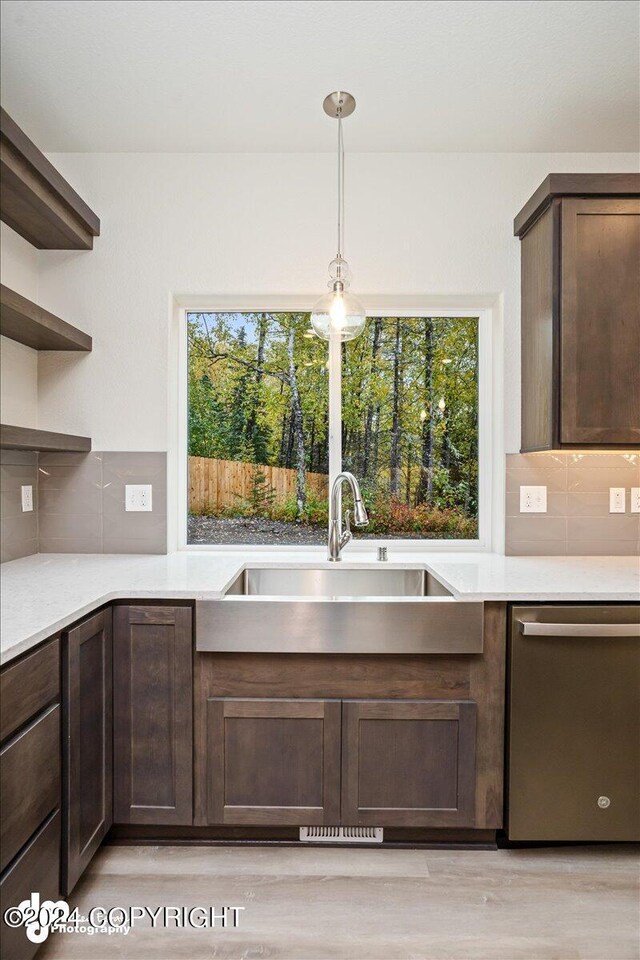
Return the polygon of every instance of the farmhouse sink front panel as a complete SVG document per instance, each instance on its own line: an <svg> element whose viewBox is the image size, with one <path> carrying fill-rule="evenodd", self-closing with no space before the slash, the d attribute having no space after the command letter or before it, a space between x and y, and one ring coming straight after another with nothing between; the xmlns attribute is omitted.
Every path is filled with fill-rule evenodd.
<svg viewBox="0 0 640 960"><path fill-rule="evenodd" d="M456 601L439 582L421 569L318 568L252 568L244 571L234 580L221 600L196 602L196 648L199 652L417 654L464 654L481 653L483 648L483 603Z"/></svg>

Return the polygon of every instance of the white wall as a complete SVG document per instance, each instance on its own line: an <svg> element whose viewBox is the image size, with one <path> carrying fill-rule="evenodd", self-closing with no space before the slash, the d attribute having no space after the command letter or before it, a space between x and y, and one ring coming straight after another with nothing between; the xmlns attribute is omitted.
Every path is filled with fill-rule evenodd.
<svg viewBox="0 0 640 960"><path fill-rule="evenodd" d="M329 154L245 155L63 154L50 158L101 217L103 231L92 252L48 252L40 254L39 295L44 306L93 335L94 353L81 358L58 354L41 355L39 369L39 426L92 435L95 449L163 450L168 444L169 329L173 294L246 295L309 294L310 302L325 289L327 264L335 252L335 157ZM512 234L512 218L548 172L614 171L636 170L637 158L629 154L499 154L348 154L346 174L347 205L346 254L354 272L353 290L366 302L366 295L502 294L504 307L505 450L516 451L519 446L519 244Z"/></svg>
<svg viewBox="0 0 640 960"><path fill-rule="evenodd" d="M38 399L37 395L38 355L35 350L4 337L0 337L0 408L3 423L36 428L38 424ZM3 284L32 300L37 301L38 293L38 251L2 222L0 237L0 270Z"/></svg>

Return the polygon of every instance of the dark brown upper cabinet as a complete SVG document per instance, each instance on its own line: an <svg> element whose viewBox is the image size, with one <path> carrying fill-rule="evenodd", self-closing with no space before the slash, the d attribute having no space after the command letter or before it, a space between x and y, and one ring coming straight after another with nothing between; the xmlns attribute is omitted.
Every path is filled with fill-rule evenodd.
<svg viewBox="0 0 640 960"><path fill-rule="evenodd" d="M192 798L192 763L193 733L192 729L193 677L192 611L189 606L133 605L114 607L114 822L122 824L190 825L193 821Z"/></svg>
<svg viewBox="0 0 640 960"><path fill-rule="evenodd" d="M113 756L112 691L112 611L108 609L97 613L67 632L63 659L64 745L64 771L62 877L63 893L69 895L112 824L113 803L112 784Z"/></svg>
<svg viewBox="0 0 640 960"><path fill-rule="evenodd" d="M522 286L521 290L522 452L556 449L634 448L640 446L640 174L562 175L550 175L515 219L514 231L521 241Z"/></svg>
<svg viewBox="0 0 640 960"><path fill-rule="evenodd" d="M31 140L4 110L0 110L0 218L37 249L56 249L89 250L93 248L93 238L100 234L100 220Z"/></svg>

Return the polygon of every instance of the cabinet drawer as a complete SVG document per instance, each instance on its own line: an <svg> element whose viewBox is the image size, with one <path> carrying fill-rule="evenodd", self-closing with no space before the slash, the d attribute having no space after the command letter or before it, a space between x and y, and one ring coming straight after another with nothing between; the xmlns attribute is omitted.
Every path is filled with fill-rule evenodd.
<svg viewBox="0 0 640 960"><path fill-rule="evenodd" d="M0 883L0 914L4 917L5 910L18 904L22 901L30 898L33 892L40 893L40 901L58 900L60 833L60 815L57 811L47 821L30 842L2 879ZM32 943L27 937L24 927L13 928L6 925L2 919L2 955L5 960L31 960L41 944Z"/></svg>
<svg viewBox="0 0 640 960"><path fill-rule="evenodd" d="M0 675L0 740L4 741L48 705L59 697L60 685L60 671L59 667L60 641L56 638L20 661L3 669Z"/></svg>
<svg viewBox="0 0 640 960"><path fill-rule="evenodd" d="M52 707L9 742L0 753L0 807L3 811L0 829L0 870L5 867L60 802L60 706Z"/></svg>

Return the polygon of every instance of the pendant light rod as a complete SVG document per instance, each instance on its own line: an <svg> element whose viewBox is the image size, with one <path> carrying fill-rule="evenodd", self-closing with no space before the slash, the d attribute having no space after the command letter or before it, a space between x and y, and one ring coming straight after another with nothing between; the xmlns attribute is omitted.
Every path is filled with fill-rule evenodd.
<svg viewBox="0 0 640 960"><path fill-rule="evenodd" d="M337 251L338 258L342 257L344 238L344 148L342 128L342 120L354 112L356 105L355 97L344 91L337 91L328 95L323 102L324 112L329 116L338 120L338 222Z"/></svg>
<svg viewBox="0 0 640 960"><path fill-rule="evenodd" d="M340 113L338 116L338 225L337 248L337 257L342 259L344 222L344 151L342 129L342 117Z"/></svg>

